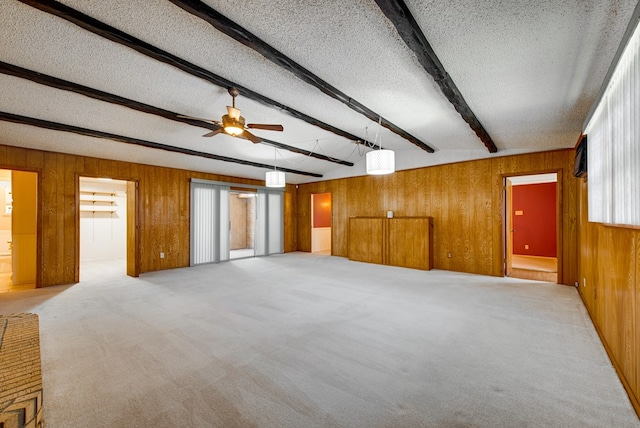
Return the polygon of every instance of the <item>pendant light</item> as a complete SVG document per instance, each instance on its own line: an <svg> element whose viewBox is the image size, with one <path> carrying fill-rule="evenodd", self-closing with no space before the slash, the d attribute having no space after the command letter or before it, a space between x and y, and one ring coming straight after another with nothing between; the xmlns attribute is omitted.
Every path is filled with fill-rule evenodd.
<svg viewBox="0 0 640 428"><path fill-rule="evenodd" d="M286 186L285 177L285 172L276 170L276 162L277 150L278 149L274 148L274 170L266 172L265 183L266 187L275 188L282 188Z"/></svg>
<svg viewBox="0 0 640 428"><path fill-rule="evenodd" d="M392 150L382 149L381 135L378 142L380 149L371 151L366 154L366 172L370 175L383 175L390 174L395 172L395 154ZM374 141L375 143L380 132L381 126L381 116L379 119L379 129Z"/></svg>

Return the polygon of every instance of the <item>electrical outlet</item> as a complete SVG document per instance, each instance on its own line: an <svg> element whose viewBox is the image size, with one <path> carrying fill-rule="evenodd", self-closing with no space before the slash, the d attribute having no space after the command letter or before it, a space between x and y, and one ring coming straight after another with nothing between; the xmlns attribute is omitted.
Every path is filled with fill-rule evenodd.
<svg viewBox="0 0 640 428"><path fill-rule="evenodd" d="M527 244L525 244L525 249L528 250L529 249L529 245Z"/></svg>
<svg viewBox="0 0 640 428"><path fill-rule="evenodd" d="M162 260L165 256L165 253L163 252L160 253L160 257Z"/></svg>
<svg viewBox="0 0 640 428"><path fill-rule="evenodd" d="M452 256L452 255L449 251L447 254L448 259L449 258L453 257Z"/></svg>

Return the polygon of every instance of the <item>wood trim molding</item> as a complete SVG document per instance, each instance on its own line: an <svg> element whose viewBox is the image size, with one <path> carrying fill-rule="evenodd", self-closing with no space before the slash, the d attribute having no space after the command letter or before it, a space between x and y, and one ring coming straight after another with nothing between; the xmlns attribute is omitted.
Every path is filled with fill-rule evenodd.
<svg viewBox="0 0 640 428"><path fill-rule="evenodd" d="M246 46L256 51L268 60L285 69L308 84L317 88L326 95L341 102L360 114L375 122L380 121L383 126L398 135L425 151L433 153L434 149L370 109L302 66L247 30L199 0L170 0L173 4L211 24L214 28Z"/></svg>
<svg viewBox="0 0 640 428"><path fill-rule="evenodd" d="M436 55L409 9L403 0L375 0L379 7L395 27L407 46L412 50L427 73L431 75L442 91L445 96L462 117L470 126L491 153L496 153L498 149L488 133L473 112L470 107Z"/></svg>
<svg viewBox="0 0 640 428"><path fill-rule="evenodd" d="M123 45L135 50L140 53L156 60L172 66L180 70L218 86L225 88L236 87L246 97L267 106L275 108L296 118L347 139L358 144L365 144L369 147L380 147L356 136L312 117L222 77L207 70L137 38L54 0L19 0L23 3L68 21L88 31L112 41Z"/></svg>
<svg viewBox="0 0 640 428"><path fill-rule="evenodd" d="M119 142L184 154L227 162L268 169L271 170L274 166L214 154L157 143L89 129L18 115L0 111L0 119L9 122L34 126L45 129L75 133L75 134L98 138L108 139ZM322 174L307 172L282 167L278 170L302 175L321 178Z"/></svg>
<svg viewBox="0 0 640 428"><path fill-rule="evenodd" d="M182 123L211 130L216 130L220 127L213 123L209 123L182 117L177 113L166 110L147 104L78 84L0 61L0 73L21 78L50 87L72 92L102 101L126 107L146 113L151 114ZM353 163L312 152L271 140L265 139L261 137L263 143L281 149L335 163L348 166L353 166Z"/></svg>
<svg viewBox="0 0 640 428"><path fill-rule="evenodd" d="M564 208L563 206L565 202L563 195L564 195L564 183L563 170L559 169L556 173L557 174L556 189L556 231L557 235L556 240L557 279L557 284L565 284L564 271L564 231L563 216Z"/></svg>

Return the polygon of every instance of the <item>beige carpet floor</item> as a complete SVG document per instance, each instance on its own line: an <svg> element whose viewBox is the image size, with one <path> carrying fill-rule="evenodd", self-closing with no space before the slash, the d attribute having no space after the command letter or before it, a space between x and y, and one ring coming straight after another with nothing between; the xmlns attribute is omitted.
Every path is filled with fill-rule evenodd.
<svg viewBox="0 0 640 428"><path fill-rule="evenodd" d="M137 279L124 277L119 269L82 266L81 284L0 294L0 313L35 312L40 318L45 420L48 428L99 427L640 427L639 422L574 287L437 271L428 272L352 262L340 257L294 253L146 274Z"/></svg>

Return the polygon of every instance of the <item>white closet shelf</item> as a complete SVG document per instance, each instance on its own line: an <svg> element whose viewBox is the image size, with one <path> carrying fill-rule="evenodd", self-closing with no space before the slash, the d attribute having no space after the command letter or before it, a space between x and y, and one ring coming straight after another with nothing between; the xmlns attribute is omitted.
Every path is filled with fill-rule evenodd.
<svg viewBox="0 0 640 428"><path fill-rule="evenodd" d="M80 211L85 212L108 212L112 213L117 211L117 207L115 206L97 205L81 205L80 207Z"/></svg>
<svg viewBox="0 0 640 428"><path fill-rule="evenodd" d="M81 194L79 198L80 202L114 202L115 200L115 195L87 194Z"/></svg>

